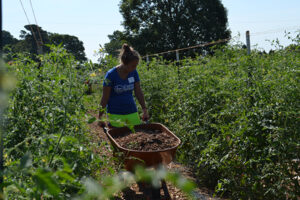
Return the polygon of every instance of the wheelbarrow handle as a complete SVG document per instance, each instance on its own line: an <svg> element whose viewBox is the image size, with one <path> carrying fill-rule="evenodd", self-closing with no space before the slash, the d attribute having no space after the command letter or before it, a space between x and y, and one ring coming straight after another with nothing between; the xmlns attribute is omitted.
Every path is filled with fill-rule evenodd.
<svg viewBox="0 0 300 200"><path fill-rule="evenodd" d="M108 132L108 127L104 126L101 126L105 134L109 133Z"/></svg>

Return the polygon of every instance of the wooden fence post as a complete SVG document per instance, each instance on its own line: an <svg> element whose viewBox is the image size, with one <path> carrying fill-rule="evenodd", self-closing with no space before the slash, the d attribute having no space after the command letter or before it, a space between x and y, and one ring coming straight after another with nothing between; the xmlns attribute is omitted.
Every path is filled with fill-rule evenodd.
<svg viewBox="0 0 300 200"><path fill-rule="evenodd" d="M179 52L180 51L176 50L176 60L177 62L176 63L178 71L178 79L180 74L179 67Z"/></svg>
<svg viewBox="0 0 300 200"><path fill-rule="evenodd" d="M147 71L148 69L149 71L149 57L147 53L146 58Z"/></svg>
<svg viewBox="0 0 300 200"><path fill-rule="evenodd" d="M176 50L176 59L179 64L179 52L180 51Z"/></svg>
<svg viewBox="0 0 300 200"><path fill-rule="evenodd" d="M248 68L248 79L247 84L249 88L252 88L253 86L253 74L252 74L254 69L252 60L250 56L251 52L250 34L250 31L246 31L246 36L247 52L249 65ZM250 94L251 92L250 97L249 95L251 105L255 104L254 103L254 99L253 94L251 91Z"/></svg>
<svg viewBox="0 0 300 200"><path fill-rule="evenodd" d="M250 55L251 53L250 38L250 31L246 31L246 38L247 50L247 54Z"/></svg>

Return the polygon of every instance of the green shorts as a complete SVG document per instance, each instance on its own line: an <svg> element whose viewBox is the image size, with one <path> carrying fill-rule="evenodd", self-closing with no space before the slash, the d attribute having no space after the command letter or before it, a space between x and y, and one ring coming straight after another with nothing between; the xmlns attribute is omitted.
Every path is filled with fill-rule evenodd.
<svg viewBox="0 0 300 200"><path fill-rule="evenodd" d="M129 114L126 115L114 114L112 114L108 113L109 121L111 126L116 127L133 126L141 124L141 121L139 116L137 112Z"/></svg>

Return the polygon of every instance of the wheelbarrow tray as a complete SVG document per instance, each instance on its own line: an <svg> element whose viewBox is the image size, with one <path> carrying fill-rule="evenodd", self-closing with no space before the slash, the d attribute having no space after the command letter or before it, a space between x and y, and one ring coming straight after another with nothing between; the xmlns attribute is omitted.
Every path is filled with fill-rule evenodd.
<svg viewBox="0 0 300 200"><path fill-rule="evenodd" d="M166 133L172 137L176 138L176 142L174 143L174 147L161 150L149 151L140 151L128 149L121 146L114 138L124 135L131 130L127 127L109 129L106 133L113 147L117 150L123 153L124 157L124 166L126 170L132 171L136 165L142 165L146 167L155 167L161 164L166 165L170 163L174 159L176 150L182 141L173 133L166 127L162 124L158 123L151 123L149 124L144 124L138 125L134 127L135 129L152 130L159 130Z"/></svg>

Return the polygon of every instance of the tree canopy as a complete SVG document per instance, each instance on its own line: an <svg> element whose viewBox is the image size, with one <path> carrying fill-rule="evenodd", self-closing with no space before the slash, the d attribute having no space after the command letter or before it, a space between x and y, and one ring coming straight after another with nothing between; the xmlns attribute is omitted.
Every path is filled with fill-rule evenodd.
<svg viewBox="0 0 300 200"><path fill-rule="evenodd" d="M10 34L10 32L4 30L2 33L3 41L3 46L8 45L12 45L17 43L18 41L18 39L14 38L14 36Z"/></svg>
<svg viewBox="0 0 300 200"><path fill-rule="evenodd" d="M26 51L36 55L37 52L37 44L36 39L38 42L42 42L45 44L49 44L49 41L48 32L44 30L40 27L36 25L32 24L30 25L26 25L24 26L25 30L21 30L21 32L20 36L21 40L17 45L18 49L14 49L19 52ZM45 52L49 52L49 48L45 46L43 46L43 51ZM41 39L40 37L41 35ZM22 41L23 39L23 43Z"/></svg>
<svg viewBox="0 0 300 200"><path fill-rule="evenodd" d="M126 43L124 34L120 31L114 31L112 35L108 35L108 37L110 40L110 42L105 44L104 47L106 52L114 57L118 57L119 53L118 49L121 49L123 43Z"/></svg>
<svg viewBox="0 0 300 200"><path fill-rule="evenodd" d="M73 54L76 59L80 61L84 61L87 60L86 56L84 51L85 49L83 45L83 42L79 40L76 36L73 36L65 34L64 35L56 33L50 33L49 36L50 43L56 45L62 44L62 45L69 53Z"/></svg>
<svg viewBox="0 0 300 200"><path fill-rule="evenodd" d="M44 30L36 25L24 25L25 30L21 30L20 35L20 40L13 37L8 31L4 31L3 34L4 49L4 53L8 53L10 50L12 53L27 52L33 54L37 54L37 44L36 40L39 42L43 42L42 48L44 53L51 51L47 45L48 44L52 44L57 45L61 44L69 53L73 54L77 61L86 61L87 59L84 50L83 42L81 41L75 36L65 34L61 34L48 32ZM42 39L41 41L40 36Z"/></svg>
<svg viewBox="0 0 300 200"><path fill-rule="evenodd" d="M120 11L124 19L123 24L124 27L123 38L115 39L111 39L111 42L106 46L110 46L117 41L126 40L142 54L152 53L196 45L230 37L230 31L228 28L228 24L227 11L220 0L151 0L147 1L139 0L121 0L120 5Z"/></svg>

